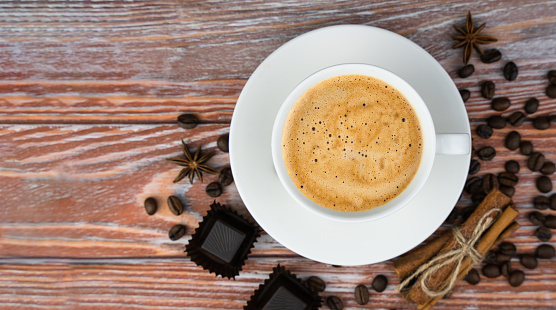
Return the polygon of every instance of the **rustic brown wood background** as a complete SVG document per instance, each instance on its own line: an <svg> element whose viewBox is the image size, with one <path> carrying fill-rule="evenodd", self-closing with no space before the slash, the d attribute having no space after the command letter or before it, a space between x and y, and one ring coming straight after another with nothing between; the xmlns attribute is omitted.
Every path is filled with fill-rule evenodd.
<svg viewBox="0 0 556 310"><path fill-rule="evenodd" d="M494 113L479 93L479 82L492 79L497 85L497 95L511 98L513 105L505 114L522 109L526 98L537 97L541 104L537 115L556 113L556 100L545 97L546 73L556 67L556 0L509 1L234 1L16 1L0 1L0 156L0 309L68 308L73 309L202 309L206 308L241 309L278 262L302 278L315 274L328 282L323 297L337 294L348 308L415 309L414 305L407 304L393 291L397 282L391 262L359 267L334 267L308 260L293 253L263 233L237 280L222 279L199 268L183 254L184 246L212 201L204 192L204 187L217 176L207 176L204 183L170 182L180 169L164 159L180 154L180 139L185 139L194 148L201 145L218 153L209 163L218 169L229 165L229 156L216 148L216 139L228 131L235 104L243 85L260 62L283 43L310 30L337 24L362 24L380 27L401 34L424 48L438 60L459 87L471 90L471 98L466 104L473 129ZM503 277L483 280L475 287L461 281L450 298L440 301L435 309L556 309L556 259L540 261L537 270L526 270L525 284L513 289ZM502 61L486 66L474 54L475 75L460 80L455 73L462 64L462 50L452 50L453 25L463 25L467 11L471 11L477 23L488 22L484 32L500 39L492 45L503 53ZM539 242L534 236L535 227L526 218L538 193L533 182L540 175L523 168L519 174L520 181L514 199L520 212L519 223L523 226L510 239L521 253L532 253ZM502 172L504 162L513 157L524 166L525 157L502 146L505 136L512 126L496 131L489 141L474 136L474 146L495 145L498 154L493 161L483 162L480 174ZM556 124L544 132L534 129L529 119L517 130L551 161L556 161ZM372 292L369 305L357 306L352 295L356 284L368 284L379 274L385 274L391 283L383 293ZM233 184L217 200L249 216ZM183 112L196 113L203 124L187 132L175 125L176 117ZM179 218L168 211L165 198L174 193L187 202L187 211ZM176 243L169 240L166 233L176 222L188 225L188 234ZM513 82L505 81L500 70L510 59L519 66L519 77ZM150 195L157 199L161 208L155 216L147 216L141 204ZM466 194L458 201L458 209L472 204ZM522 268L514 257L513 268ZM556 236L549 243L556 245Z"/></svg>

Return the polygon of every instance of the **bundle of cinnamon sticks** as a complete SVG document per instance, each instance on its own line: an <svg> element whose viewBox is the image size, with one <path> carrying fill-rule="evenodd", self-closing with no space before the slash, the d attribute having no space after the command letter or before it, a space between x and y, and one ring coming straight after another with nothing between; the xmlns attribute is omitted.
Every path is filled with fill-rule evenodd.
<svg viewBox="0 0 556 310"><path fill-rule="evenodd" d="M418 303L418 309L429 309L437 303L443 296L436 293L444 294L443 291L451 291L453 285L458 281L464 278L475 263L470 256L463 255L460 260L453 261L443 258L461 250L466 250L460 239L477 239L473 244L473 252L481 257L520 227L518 223L514 221L518 213L510 198L496 189L493 189L469 217L457 228L457 239L453 231L448 231L424 245L418 247L398 258L393 264L401 283L398 289L406 301Z"/></svg>

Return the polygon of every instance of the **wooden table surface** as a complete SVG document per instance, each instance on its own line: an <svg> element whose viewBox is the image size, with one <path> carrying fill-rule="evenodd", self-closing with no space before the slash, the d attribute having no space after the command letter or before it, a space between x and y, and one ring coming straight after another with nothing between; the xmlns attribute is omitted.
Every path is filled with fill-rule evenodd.
<svg viewBox="0 0 556 310"><path fill-rule="evenodd" d="M393 290L398 282L391 261L360 267L334 267L300 257L263 232L239 276L234 280L222 279L195 265L184 253L184 248L213 199L205 195L205 186L218 178L207 174L204 183L172 182L180 168L164 160L180 154L180 140L185 139L192 148L202 146L217 153L208 163L219 169L229 165L229 154L217 150L216 139L227 132L238 96L252 72L277 47L306 32L330 25L357 24L376 26L398 33L424 48L444 67L459 88L469 88L472 96L466 103L476 148L491 144L498 153L492 161L483 161L479 175L503 172L505 160L516 159L522 166L513 199L519 210L518 222L523 226L508 240L515 243L519 253L533 253L540 242L535 236L536 227L528 219L533 197L540 195L534 184L540 173L526 169L526 156L503 147L505 136L513 127L496 130L489 140L477 138L474 129L493 113L489 100L480 97L479 84L489 79L497 83L496 95L511 98L512 105L503 115L522 110L524 102L531 97L539 98L540 108L516 129L551 161L556 162L556 124L544 131L533 128L532 117L556 112L556 100L546 97L547 72L556 68L556 0L507 1L213 1L0 1L0 198L0 309L148 309L241 309L278 262L303 279L316 274L328 284L321 296L340 296L347 308L415 309ZM451 297L440 301L435 309L556 309L556 258L540 261L537 269L526 270L513 258L512 267L525 270L526 280L519 288L510 287L505 278L488 279L483 276L476 287L460 281ZM477 70L470 78L460 79L455 72L462 66L462 49L452 50L453 25L464 25L466 12L471 11L477 24L488 23L483 32L499 39L490 46L502 51L502 61L484 65L475 53L471 60ZM358 307L352 294L357 284L369 284L377 274L386 274L390 282L384 293L371 292L371 303ZM250 217L233 183L216 200ZM184 130L176 125L176 117L183 113L195 113L202 122L196 129ZM175 194L188 204L186 212L179 217L169 213L165 200ZM502 77L502 66L512 60L519 66L519 77L510 83ZM187 235L178 241L168 240L168 231L176 222L188 225ZM148 196L158 199L159 213L148 217L142 203ZM456 206L459 210L473 204L465 193ZM544 210L543 214L556 214L555 210ZM556 245L556 236L547 243Z"/></svg>

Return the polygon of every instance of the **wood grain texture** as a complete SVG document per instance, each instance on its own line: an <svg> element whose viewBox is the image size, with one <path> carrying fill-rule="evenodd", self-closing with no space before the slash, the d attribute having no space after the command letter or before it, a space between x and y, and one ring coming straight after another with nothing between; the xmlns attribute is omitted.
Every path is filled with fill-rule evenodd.
<svg viewBox="0 0 556 310"><path fill-rule="evenodd" d="M0 1L0 177L2 204L0 211L0 309L241 309L278 262L304 279L315 274L328 282L323 297L337 294L348 308L387 309L416 309L393 292L397 281L391 261L367 266L339 268L307 260L290 251L263 232L237 280L222 279L193 264L182 251L213 199L205 194L205 185L218 178L207 174L204 183L171 182L180 169L164 159L180 155L180 139L192 147L217 153L208 163L218 169L229 166L229 156L216 148L217 137L229 132L229 123L238 97L249 76L272 51L300 34L323 27L341 24L365 24L399 33L424 48L443 66L458 87L471 90L471 98L466 104L476 149L491 144L498 151L493 161L482 161L480 174L502 172L505 160L516 159L522 166L514 200L520 212L518 222L523 226L508 240L515 243L519 253L532 253L540 243L534 236L536 228L527 218L536 194L535 181L541 174L526 169L526 157L503 146L506 133L516 129L551 161L556 162L556 124L543 132L532 127L533 117L556 113L556 100L545 96L547 70L556 69L556 1L380 1L150 1ZM434 309L554 309L556 302L556 260L541 260L536 270L525 270L515 257L511 266L525 271L527 281L518 288L512 288L503 277L482 280L478 286L460 282L451 298L439 302ZM500 40L484 48L497 48L504 54L500 63L482 64L475 53L472 59L476 72L466 80L457 77L463 50L452 50L453 25L463 25L467 11L471 11L477 24L487 22L484 32ZM489 140L478 138L473 131L490 115L501 113L490 110L490 101L479 96L480 83L487 80L496 82L496 96L509 97L513 105L501 114L505 116L522 109L527 98L538 97L541 106L523 125L496 130ZM390 282L386 292L371 294L371 304L356 306L352 293L357 284L369 285L377 274L385 274ZM232 183L217 200L251 218ZM185 131L174 124L177 116L185 112L196 113L202 123L195 129ZM176 217L167 210L166 197L176 194L186 205L186 213ZM168 230L177 222L188 226L186 237L174 242L167 239ZM510 83L502 77L502 67L511 60L519 66L519 77ZM144 199L151 196L158 200L160 212L148 217L142 206ZM473 205L469 196L464 193L455 208L461 209ZM542 213L556 215L553 209ZM548 243L556 245L555 236ZM437 233L448 229L443 225ZM556 176L549 176L555 185Z"/></svg>

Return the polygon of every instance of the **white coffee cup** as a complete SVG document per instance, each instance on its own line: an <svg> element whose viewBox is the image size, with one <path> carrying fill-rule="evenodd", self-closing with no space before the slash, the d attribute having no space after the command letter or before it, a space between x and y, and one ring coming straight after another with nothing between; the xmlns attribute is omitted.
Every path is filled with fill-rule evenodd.
<svg viewBox="0 0 556 310"><path fill-rule="evenodd" d="M471 137L467 134L436 134L433 121L425 103L417 92L403 79L391 72L382 68L367 64L340 64L323 69L312 74L295 87L284 101L276 117L273 128L271 146L275 169L282 184L290 195L301 205L317 215L336 221L353 222L362 222L376 220L399 210L408 204L417 194L426 182L432 169L436 153L449 155L468 154L471 148ZM322 81L338 76L355 74L372 77L381 80L395 88L405 97L412 107L420 122L422 136L421 159L419 167L411 182L400 194L383 205L369 210L353 212L344 212L330 209L319 205L304 195L295 185L287 172L283 157L281 140L284 126L289 112L299 97L312 87Z"/></svg>

